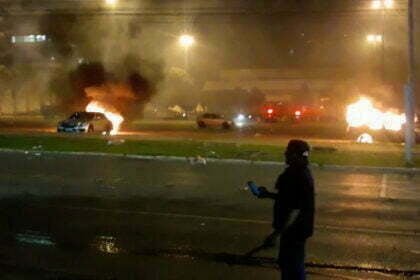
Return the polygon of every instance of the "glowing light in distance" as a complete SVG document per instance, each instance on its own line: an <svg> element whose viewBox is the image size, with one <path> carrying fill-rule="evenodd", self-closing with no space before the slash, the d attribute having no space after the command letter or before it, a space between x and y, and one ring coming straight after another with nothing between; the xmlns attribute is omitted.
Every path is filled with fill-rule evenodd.
<svg viewBox="0 0 420 280"><path fill-rule="evenodd" d="M118 0L105 0L105 3L108 5L113 6L117 4Z"/></svg>
<svg viewBox="0 0 420 280"><path fill-rule="evenodd" d="M389 8L387 9L393 8L394 4L394 1L392 0L384 0L384 4L385 8Z"/></svg>
<svg viewBox="0 0 420 280"><path fill-rule="evenodd" d="M195 42L195 40L193 36L184 34L185 35L180 36L179 41L180 45L186 48L188 48L194 44Z"/></svg>
<svg viewBox="0 0 420 280"><path fill-rule="evenodd" d="M373 9L378 9L382 8L382 1L380 0L374 0L373 2L372 0L371 7Z"/></svg>
<svg viewBox="0 0 420 280"><path fill-rule="evenodd" d="M394 7L394 0L373 0L371 3L371 8L374 9L381 9L385 8L386 9L390 9Z"/></svg>
<svg viewBox="0 0 420 280"><path fill-rule="evenodd" d="M370 43L381 43L382 41L382 35L374 34L369 34L368 36L367 34L366 40Z"/></svg>
<svg viewBox="0 0 420 280"><path fill-rule="evenodd" d="M241 121L245 120L245 116L243 114L239 114L236 118L236 120Z"/></svg>
<svg viewBox="0 0 420 280"><path fill-rule="evenodd" d="M370 134L366 133L364 133L360 135L357 139L357 143L370 144L374 143L373 142L373 138Z"/></svg>

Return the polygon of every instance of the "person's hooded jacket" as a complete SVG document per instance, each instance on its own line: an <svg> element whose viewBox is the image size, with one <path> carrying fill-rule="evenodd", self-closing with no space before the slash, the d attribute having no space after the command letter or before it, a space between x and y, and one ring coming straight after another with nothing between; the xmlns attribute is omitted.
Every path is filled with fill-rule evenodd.
<svg viewBox="0 0 420 280"><path fill-rule="evenodd" d="M288 166L278 178L275 187L278 192L274 202L273 228L282 232L283 238L289 238L299 240L304 240L313 235L315 209L314 186L314 181L310 170L308 167L308 160L309 146L305 141L295 142L291 141L286 152L286 157ZM296 217L291 217L293 212L298 213Z"/></svg>

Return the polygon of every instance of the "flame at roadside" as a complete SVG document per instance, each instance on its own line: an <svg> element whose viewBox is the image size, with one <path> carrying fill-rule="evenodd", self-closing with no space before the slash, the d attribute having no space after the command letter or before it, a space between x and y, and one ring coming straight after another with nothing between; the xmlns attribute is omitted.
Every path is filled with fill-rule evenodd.
<svg viewBox="0 0 420 280"><path fill-rule="evenodd" d="M347 107L346 118L347 122L350 127L359 127L366 126L373 130L378 130L383 129L395 131L398 131L402 129L402 125L405 123L405 118L404 114L396 114L391 111L383 112L375 108L371 101L366 98L361 98L355 103L351 104Z"/></svg>
<svg viewBox="0 0 420 280"><path fill-rule="evenodd" d="M117 135L121 124L124 120L124 118L118 113L107 110L100 102L96 101L92 101L87 105L86 110L88 112L94 112L103 113L108 120L112 123L112 129L110 133L112 135Z"/></svg>

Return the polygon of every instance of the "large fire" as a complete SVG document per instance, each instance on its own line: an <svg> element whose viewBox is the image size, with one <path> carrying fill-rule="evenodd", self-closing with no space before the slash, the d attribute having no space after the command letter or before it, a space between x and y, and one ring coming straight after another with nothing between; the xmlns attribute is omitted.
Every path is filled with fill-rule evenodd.
<svg viewBox="0 0 420 280"><path fill-rule="evenodd" d="M352 104L347 107L346 118L347 122L350 127L359 127L366 126L373 130L377 130L384 129L388 130L397 131L401 130L402 126L405 122L405 114L397 114L392 111L382 112L374 107L371 101L366 98L360 98L357 102Z"/></svg>
<svg viewBox="0 0 420 280"><path fill-rule="evenodd" d="M121 124L124 120L124 119L119 113L108 111L110 110L105 109L105 106L103 106L97 101L92 101L87 105L86 110L88 112L96 112L103 113L106 117L112 124L112 129L110 133L112 135L116 135L118 132Z"/></svg>

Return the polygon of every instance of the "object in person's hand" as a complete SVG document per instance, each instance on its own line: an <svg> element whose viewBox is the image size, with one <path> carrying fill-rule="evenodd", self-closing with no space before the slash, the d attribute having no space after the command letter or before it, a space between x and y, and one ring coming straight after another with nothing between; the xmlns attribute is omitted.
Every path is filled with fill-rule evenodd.
<svg viewBox="0 0 420 280"><path fill-rule="evenodd" d="M248 181L247 184L249 187L253 195L258 196L261 194L261 193L258 187L255 183L256 182L250 181Z"/></svg>

